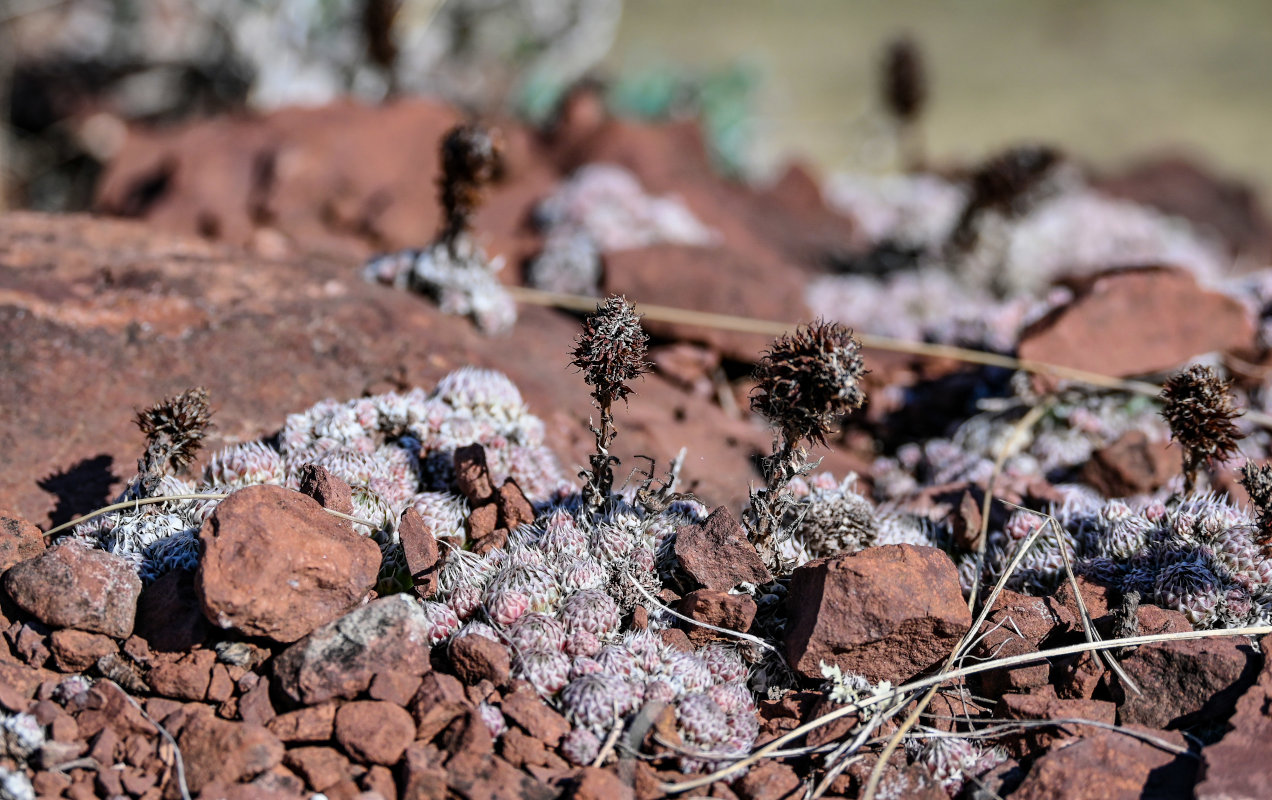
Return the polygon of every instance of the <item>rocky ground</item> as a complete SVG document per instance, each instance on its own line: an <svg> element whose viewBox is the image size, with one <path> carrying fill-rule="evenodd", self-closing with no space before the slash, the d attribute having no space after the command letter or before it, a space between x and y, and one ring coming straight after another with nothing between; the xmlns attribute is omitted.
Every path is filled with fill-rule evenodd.
<svg viewBox="0 0 1272 800"><path fill-rule="evenodd" d="M0 216L0 445L0 797L527 797L861 797L887 743L922 695L888 693L948 668L1020 655L1022 661L944 682L883 768L876 797L1262 797L1272 690L1266 635L1168 639L1096 654L1028 655L1102 638L1267 626L1272 618L1272 562L1256 547L1263 519L1235 478L1245 461L1264 462L1271 281L1247 255L1266 250L1269 224L1242 187L1178 162L1117 176L1091 176L1069 163L1002 196L982 196L984 169L830 183L796 166L771 188L749 188L714 175L692 124L643 125L610 118L594 97L580 92L547 132L504 122L505 174L472 221L475 242L506 259L501 282L793 324L823 313L870 333L897 333L1120 377L1157 379L1199 356L1232 378L1243 416L1241 452L1211 464L1204 482L1234 499L1182 494L1178 452L1151 398L867 345L866 406L792 487L801 513L787 520L789 573L774 575L751 543L744 506L773 435L748 406L751 367L772 337L648 315L653 370L616 409L619 496L599 515L580 505L576 476L593 448L589 391L569 363L579 317L523 302L511 331L491 336L425 298L363 278L362 262L379 253L427 245L440 225L436 144L461 115L425 100L374 108L347 105L133 132L98 184L97 216ZM123 508L47 537L41 533L131 493L145 443L133 413L195 385L207 388L214 424L189 470L164 476L159 495L218 494ZM1038 529L1038 517L984 499L992 496L1056 515L1058 532L1042 533L1014 572L1006 566ZM677 494L639 491L648 455L660 477L684 447ZM978 630L966 598L1005 579ZM781 747L727 773L736 761L778 740ZM840 708L832 722L788 734Z"/></svg>

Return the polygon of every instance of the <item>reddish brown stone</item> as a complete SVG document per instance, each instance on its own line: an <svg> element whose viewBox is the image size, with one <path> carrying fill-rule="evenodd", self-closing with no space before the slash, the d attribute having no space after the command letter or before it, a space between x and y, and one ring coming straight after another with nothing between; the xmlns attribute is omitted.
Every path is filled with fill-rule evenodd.
<svg viewBox="0 0 1272 800"><path fill-rule="evenodd" d="M332 737L337 704L333 702L328 702L277 715L266 724L267 729L282 741L289 744L327 741Z"/></svg>
<svg viewBox="0 0 1272 800"><path fill-rule="evenodd" d="M471 550L477 555L484 556L495 550L505 548L509 535L509 531L504 528L496 528L489 534L478 540Z"/></svg>
<svg viewBox="0 0 1272 800"><path fill-rule="evenodd" d="M569 732L570 726L563 716L546 705L530 687L522 686L505 695L500 709L510 722L517 725L550 748L555 748L565 734Z"/></svg>
<svg viewBox="0 0 1272 800"><path fill-rule="evenodd" d="M147 676L147 680L153 691L164 696L180 700L201 701L206 697L213 667L216 661L216 653L210 650L196 650L186 654L157 654L155 665Z"/></svg>
<svg viewBox="0 0 1272 800"><path fill-rule="evenodd" d="M1121 660L1122 668L1140 690L1140 695L1125 687L1118 712L1122 723L1158 728L1187 728L1201 723L1221 721L1231 714L1237 700L1255 681L1263 659L1246 642L1235 637L1169 641L1142 645Z"/></svg>
<svg viewBox="0 0 1272 800"><path fill-rule="evenodd" d="M17 626L17 631L13 638L13 651L16 656L32 667L43 667L51 655L49 643L48 627L37 622L35 623L24 623Z"/></svg>
<svg viewBox="0 0 1272 800"><path fill-rule="evenodd" d="M358 701L345 704L338 709L335 718L335 739L350 757L362 763L391 765L397 762L406 748L415 738L416 728L411 716L406 710L389 702L379 701Z"/></svg>
<svg viewBox="0 0 1272 800"><path fill-rule="evenodd" d="M219 504L200 530L202 554L195 586L206 617L217 626L286 643L295 642L313 630L332 621L359 603L374 585L382 557L375 542L342 526L313 499L277 486L261 485L239 490Z"/></svg>
<svg viewBox="0 0 1272 800"><path fill-rule="evenodd" d="M452 792L463 797L479 797L494 800L551 800L557 796L557 792L525 773L514 768L500 758L487 754L461 752L452 756L446 763L448 785Z"/></svg>
<svg viewBox="0 0 1272 800"><path fill-rule="evenodd" d="M1235 712L1228 721L1227 730L1219 741L1203 748L1200 781L1196 788L1196 800L1260 800L1267 795L1267 765L1268 743L1272 739L1272 660L1266 656L1272 647L1272 636L1264 636L1259 643L1264 656L1264 663L1256 682L1237 700Z"/></svg>
<svg viewBox="0 0 1272 800"><path fill-rule="evenodd" d="M417 741L408 747L404 754L402 771L403 775L402 784L401 800L444 800L447 796L447 775L444 765L444 754L435 747L424 742Z"/></svg>
<svg viewBox="0 0 1272 800"><path fill-rule="evenodd" d="M1197 759L1166 751L1131 736L1102 730L1092 730L1088 735L1064 747L1054 749L1035 761L1021 785L1011 796L1015 800L1139 800L1144 797L1165 800L1186 800L1191 797ZM1188 747L1185 738L1178 733L1128 726L1133 730L1164 740L1181 749Z"/></svg>
<svg viewBox="0 0 1272 800"><path fill-rule="evenodd" d="M452 640L448 649L449 656L456 675L467 684L475 684L482 680L488 680L496 686L505 686L510 678L511 660L507 647L484 636L476 635L468 635Z"/></svg>
<svg viewBox="0 0 1272 800"><path fill-rule="evenodd" d="M1138 610L1137 617L1139 635L1157 635L1165 633L1173 633L1186 632L1194 630L1183 613L1172 609L1165 609L1151 605L1141 605Z"/></svg>
<svg viewBox="0 0 1272 800"><path fill-rule="evenodd" d="M50 649L54 657L58 669L64 672L81 672L87 669L103 656L118 651L119 645L108 636L69 629L62 629L53 632L49 638Z"/></svg>
<svg viewBox="0 0 1272 800"><path fill-rule="evenodd" d="M546 763L548 752L541 741L524 733L520 728L510 727L500 738L500 755L514 767L521 768L528 764L542 765Z"/></svg>
<svg viewBox="0 0 1272 800"><path fill-rule="evenodd" d="M298 703L315 704L338 697L353 698L366 689L376 673L392 669L419 676L429 669L428 623L418 601L405 595L391 595L371 602L320 628L279 655L274 662L274 675L283 694Z"/></svg>
<svg viewBox="0 0 1272 800"><path fill-rule="evenodd" d="M16 564L39 556L45 549L45 542L41 531L34 525L7 507L0 506L0 575Z"/></svg>
<svg viewBox="0 0 1272 800"><path fill-rule="evenodd" d="M82 709L76 717L79 736L88 739L109 728L117 740L132 734L153 736L157 733L154 725L145 719L140 710L122 690L109 682L96 682L89 692Z"/></svg>
<svg viewBox="0 0 1272 800"><path fill-rule="evenodd" d="M742 800L789 800L801 796L802 781L791 767L778 761L769 760L762 762L749 770L733 784L735 791Z"/></svg>
<svg viewBox="0 0 1272 800"><path fill-rule="evenodd" d="M393 703L404 708L409 704L421 686L422 676L407 673L392 669L375 674L368 690L368 696L374 700L381 700Z"/></svg>
<svg viewBox="0 0 1272 800"><path fill-rule="evenodd" d="M510 530L514 530L521 525L532 523L535 517L533 506L513 479L509 478L498 488L495 500L498 511L498 526Z"/></svg>
<svg viewBox="0 0 1272 800"><path fill-rule="evenodd" d="M325 508L352 516L354 512L351 487L345 481L320 465L312 464L304 464L299 471L300 491L312 498ZM352 521L335 518L337 523L352 532Z"/></svg>
<svg viewBox="0 0 1272 800"><path fill-rule="evenodd" d="M226 665L218 663L213 666L207 691L206 700L211 703L221 704L231 699L234 691L234 682L231 678Z"/></svg>
<svg viewBox="0 0 1272 800"><path fill-rule="evenodd" d="M358 779L358 784L364 791L376 793L384 800L397 800L397 788L392 769L379 765L372 765L363 776Z"/></svg>
<svg viewBox="0 0 1272 800"><path fill-rule="evenodd" d="M722 506L713 510L705 523L682 526L677 531L673 548L680 565L692 579L705 588L728 591L743 583L763 584L772 580L772 576L763 564L741 525L726 507Z"/></svg>
<svg viewBox="0 0 1272 800"><path fill-rule="evenodd" d="M457 488L474 509L491 501L495 491L490 476L484 447L478 443L455 448L453 460Z"/></svg>
<svg viewBox="0 0 1272 800"><path fill-rule="evenodd" d="M411 702L410 709L417 726L416 739L430 740L442 731L457 717L469 710L472 705L465 694L463 685L453 676L432 671L423 677L420 688Z"/></svg>
<svg viewBox="0 0 1272 800"><path fill-rule="evenodd" d="M995 717L1007 719L1048 720L1089 720L1110 725L1117 721L1117 709L1113 703L1099 700L1077 700L1059 699L1050 686L1045 686L1031 694L1009 694L1003 695L995 709ZM1060 738L1088 735L1101 729L1074 723L1064 723L1052 728L1032 728L1017 736L1009 737L1003 742L1012 756L1023 757L1044 750Z"/></svg>
<svg viewBox="0 0 1272 800"><path fill-rule="evenodd" d="M402 515L399 527L399 535L407 567L412 579L414 592L422 598L428 598L437 592L438 585L438 572L441 562L438 544L435 537L425 524L418 511L413 507L408 507Z"/></svg>
<svg viewBox="0 0 1272 800"><path fill-rule="evenodd" d="M688 342L677 342L668 345L651 348L649 358L656 371L680 388L705 395L714 393L713 377L720 364L719 354L711 350Z"/></svg>
<svg viewBox="0 0 1272 800"><path fill-rule="evenodd" d="M241 694L238 699L238 710L240 719L245 722L263 725L268 725L277 715L270 698L270 682L269 677L251 675L258 678L249 688L245 688L243 680L239 682Z"/></svg>
<svg viewBox="0 0 1272 800"><path fill-rule="evenodd" d="M456 718L447 728L440 740L440 745L450 754L479 755L486 756L494 753L494 741L489 729L478 711L473 709Z"/></svg>
<svg viewBox="0 0 1272 800"><path fill-rule="evenodd" d="M471 510L466 523L469 537L471 540L479 541L491 535L498 527L498 507L492 503L481 506L477 506Z"/></svg>
<svg viewBox="0 0 1272 800"><path fill-rule="evenodd" d="M821 661L862 675L871 681L888 680L896 685L944 660L971 626L971 617L953 564L945 553L934 548L902 545L871 548L849 555L815 561L794 571L789 591L791 615L784 640L791 665L804 677L821 679Z"/></svg>
<svg viewBox="0 0 1272 800"><path fill-rule="evenodd" d="M1018 357L1122 378L1172 369L1194 356L1208 352L1250 348L1255 330L1245 306L1230 296L1200 288L1192 274L1178 269L1141 268L1108 271L1085 281L1071 302L1028 327L1020 336Z"/></svg>
<svg viewBox="0 0 1272 800"><path fill-rule="evenodd" d="M680 601L678 611L696 621L735 631L746 632L753 622L757 609L755 601L747 594L732 594L725 591L709 589L701 589L689 593ZM719 638L720 634L700 627L690 626L687 632L691 640L700 643Z"/></svg>
<svg viewBox="0 0 1272 800"><path fill-rule="evenodd" d="M119 639L125 638L132 632L141 585L140 579L123 558L73 542L48 549L38 556L11 567L3 575L3 587L18 606L48 626L100 633Z"/></svg>
<svg viewBox="0 0 1272 800"><path fill-rule="evenodd" d="M251 778L279 764L284 754L284 746L272 733L260 726L221 720L206 712L195 714L182 726L178 741L184 760L187 781L192 792L197 792L215 778L233 782Z"/></svg>
<svg viewBox="0 0 1272 800"><path fill-rule="evenodd" d="M576 771L570 784L569 797L575 800L635 800L635 794L632 788L624 783L613 771L598 768L584 767Z"/></svg>
<svg viewBox="0 0 1272 800"><path fill-rule="evenodd" d="M1126 432L1114 442L1095 451L1081 470L1082 482L1089 484L1106 497L1123 497L1151 492L1163 486L1178 473L1181 460L1178 447L1161 441L1153 441L1141 430Z"/></svg>
<svg viewBox="0 0 1272 800"><path fill-rule="evenodd" d="M350 766L350 760L334 748L319 746L308 746L288 750L284 756L283 763L303 779L314 792L323 792L329 787L348 777Z"/></svg>

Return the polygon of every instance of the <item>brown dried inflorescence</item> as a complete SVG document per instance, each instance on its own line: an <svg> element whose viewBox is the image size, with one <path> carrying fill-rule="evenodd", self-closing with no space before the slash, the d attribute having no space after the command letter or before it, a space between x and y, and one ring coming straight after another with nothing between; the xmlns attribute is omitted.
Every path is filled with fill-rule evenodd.
<svg viewBox="0 0 1272 800"><path fill-rule="evenodd" d="M1191 492L1195 485L1197 472L1203 464L1209 464L1227 459L1237 451L1237 442L1243 436L1233 421L1241 412L1235 406L1229 382L1223 379L1211 368L1203 365L1193 365L1170 377L1159 396L1164 405L1161 414L1168 424L1173 438L1183 449L1184 491Z"/></svg>
<svg viewBox="0 0 1272 800"><path fill-rule="evenodd" d="M1240 482L1247 492L1257 516L1258 532L1255 538L1266 556L1272 556L1272 465L1257 465L1248 461L1243 467Z"/></svg>
<svg viewBox="0 0 1272 800"><path fill-rule="evenodd" d="M201 447L211 415L207 391L202 387L194 387L178 395L168 398L136 415L135 422L146 437L146 450L139 462L141 487L149 492L166 472L179 473L190 464Z"/></svg>
<svg viewBox="0 0 1272 800"><path fill-rule="evenodd" d="M1064 160L1060 150L1041 145L1020 145L996 154L980 164L970 178L970 195L951 236L951 244L957 249L968 250L977 242L977 221L982 214L993 211L1008 217L1021 217L1035 204L1047 179Z"/></svg>
<svg viewBox="0 0 1272 800"><path fill-rule="evenodd" d="M444 215L441 239L453 249L456 239L468 229L470 218L482 202L482 189L499 178L503 169L502 144L497 134L477 124L462 124L451 129L443 139L440 148L442 172L440 180L440 199Z"/></svg>
<svg viewBox="0 0 1272 800"><path fill-rule="evenodd" d="M585 319L582 333L577 337L571 364L581 371L601 414L600 424L592 428L596 441L597 452L590 456L591 471L580 476L585 479L584 496L590 506L596 507L610 495L613 482L612 467L617 460L608 453L615 434L613 423L612 406L615 400L625 400L632 391L628 383L649 371L652 367L645 359L648 348L648 338L632 305L623 297L610 297L597 306L596 312Z"/></svg>
<svg viewBox="0 0 1272 800"><path fill-rule="evenodd" d="M769 568L779 574L789 571L778 551L790 532L783 529L783 520L788 519L796 503L787 487L792 479L810 470L802 441L824 445L838 418L860 407L865 399L858 382L866 371L860 353L860 343L841 324L819 320L793 334L779 337L758 363L754 375L756 386L751 397L751 409L767 418L775 430L773 453L760 461L766 484L765 490L752 493L748 520L757 550Z"/></svg>
<svg viewBox="0 0 1272 800"><path fill-rule="evenodd" d="M900 121L911 122L921 114L927 98L927 81L922 52L915 41L906 35L891 41L885 52L882 76L882 92L885 105L889 112Z"/></svg>
<svg viewBox="0 0 1272 800"><path fill-rule="evenodd" d="M865 399L858 382L865 372L859 343L848 329L837 323L818 320L793 334L779 337L759 362L754 373L756 386L751 398L751 408L768 419L792 445L803 439L823 445L837 419L862 405Z"/></svg>

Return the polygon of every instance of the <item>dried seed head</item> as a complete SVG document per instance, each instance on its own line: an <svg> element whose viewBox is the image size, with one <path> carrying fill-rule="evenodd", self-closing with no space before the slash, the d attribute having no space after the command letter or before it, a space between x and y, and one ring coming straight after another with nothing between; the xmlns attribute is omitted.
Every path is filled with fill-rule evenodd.
<svg viewBox="0 0 1272 800"><path fill-rule="evenodd" d="M211 416L207 391L202 387L194 387L178 395L168 398L136 415L135 421L147 439L147 448L140 465L140 472L157 477L167 471L175 473L182 471L194 458L202 444Z"/></svg>
<svg viewBox="0 0 1272 800"><path fill-rule="evenodd" d="M1209 366L1193 365L1170 377L1159 396L1164 405L1161 414L1170 427L1172 436L1185 450L1185 468L1187 488L1191 490L1192 474L1201 464L1224 460L1237 452L1237 441L1242 435L1232 421L1241 413L1235 406L1229 382L1221 378Z"/></svg>
<svg viewBox="0 0 1272 800"><path fill-rule="evenodd" d="M751 408L765 417L782 432L790 446L802 438L823 445L837 418L861 406L865 398L858 381L866 371L860 353L860 343L841 324L819 320L790 334L778 338L757 365L754 376L757 384L751 398Z"/></svg>
<svg viewBox="0 0 1272 800"><path fill-rule="evenodd" d="M968 203L968 213L992 208L1014 215L1024 211L1029 194L1062 162L1062 155L1059 150L1044 145L1021 145L1009 149L993 156L981 163L972 176L972 193Z"/></svg>
<svg viewBox="0 0 1272 800"><path fill-rule="evenodd" d="M482 187L498 179L503 169L502 147L498 135L477 124L462 124L451 129L442 140L440 148L442 174L440 180L441 199L444 215L442 239L449 242L467 229L470 218L480 204Z"/></svg>
<svg viewBox="0 0 1272 800"><path fill-rule="evenodd" d="M603 406L617 399L625 399L632 391L627 383L650 371L651 365L644 360L648 347L648 338L633 307L625 298L612 296L597 306L596 312L585 319L582 332L576 340L571 364L583 372L585 382L593 388L593 395Z"/></svg>
<svg viewBox="0 0 1272 800"><path fill-rule="evenodd" d="M1257 541L1265 551L1272 549L1272 465L1257 465L1248 461L1242 468L1241 484L1246 489L1257 516L1258 524Z"/></svg>
<svg viewBox="0 0 1272 800"><path fill-rule="evenodd" d="M884 105L893 116L904 122L912 121L919 116L927 98L927 82L922 52L915 40L903 36L894 40L888 45L883 62L882 87Z"/></svg>

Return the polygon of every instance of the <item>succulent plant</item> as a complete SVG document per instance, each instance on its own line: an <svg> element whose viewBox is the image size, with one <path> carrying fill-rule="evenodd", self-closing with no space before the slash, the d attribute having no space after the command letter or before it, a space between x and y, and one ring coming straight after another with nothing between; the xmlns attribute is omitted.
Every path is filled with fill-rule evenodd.
<svg viewBox="0 0 1272 800"><path fill-rule="evenodd" d="M432 601L422 601L422 606L424 617L428 626L429 644L436 644L447 639L460 629L461 624L459 618L451 608L443 603Z"/></svg>
<svg viewBox="0 0 1272 800"><path fill-rule="evenodd" d="M45 733L43 727L33 715L26 713L18 713L7 715L0 711L0 751L12 758L23 761L34 755L45 743Z"/></svg>
<svg viewBox="0 0 1272 800"><path fill-rule="evenodd" d="M513 663L514 674L526 680L541 694L554 695L568 684L571 665L569 658L558 650L551 651L543 650L530 650L517 653Z"/></svg>
<svg viewBox="0 0 1272 800"><path fill-rule="evenodd" d="M625 680L606 673L601 672L581 676L572 680L561 692L560 700L567 719L576 726L587 728L599 736L604 736L621 720L636 709L636 698Z"/></svg>
<svg viewBox="0 0 1272 800"><path fill-rule="evenodd" d="M600 753L601 741L598 736L586 728L577 727L572 729L563 737L559 748L563 757L572 764L579 766L591 766Z"/></svg>
<svg viewBox="0 0 1272 800"><path fill-rule="evenodd" d="M499 708L485 701L478 703L477 712L493 739L497 739L507 731L507 724L503 714Z"/></svg>
<svg viewBox="0 0 1272 800"><path fill-rule="evenodd" d="M598 589L584 589L573 593L564 600L558 612L558 616L567 631L571 634L581 631L603 638L619 629L620 620L618 606L608 594Z"/></svg>
<svg viewBox="0 0 1272 800"><path fill-rule="evenodd" d="M682 697L676 705L676 715L678 727L686 743L690 748L710 752L724 744L729 740L731 732L727 715L708 694L701 692L693 692Z"/></svg>
<svg viewBox="0 0 1272 800"><path fill-rule="evenodd" d="M568 631L557 619L541 612L530 612L522 615L508 627L507 635L513 647L528 650L563 651Z"/></svg>

